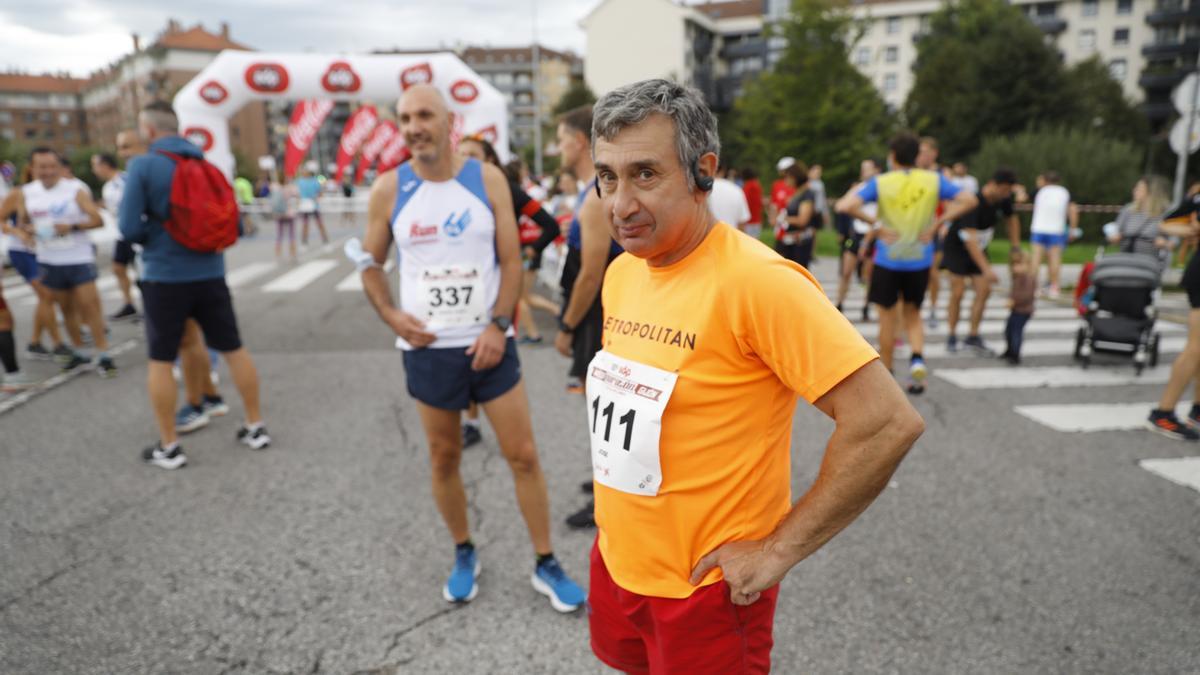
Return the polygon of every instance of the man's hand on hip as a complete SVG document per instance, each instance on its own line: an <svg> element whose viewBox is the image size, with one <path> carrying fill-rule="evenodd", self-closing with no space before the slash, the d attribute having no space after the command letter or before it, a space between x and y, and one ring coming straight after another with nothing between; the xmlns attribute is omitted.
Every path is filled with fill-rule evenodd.
<svg viewBox="0 0 1200 675"><path fill-rule="evenodd" d="M690 583L697 586L712 568L720 567L725 580L730 587L731 601L736 605L750 605L759 599L761 592L770 588L780 582L790 568L780 557L769 552L765 541L757 540L729 542L700 559L692 573Z"/></svg>

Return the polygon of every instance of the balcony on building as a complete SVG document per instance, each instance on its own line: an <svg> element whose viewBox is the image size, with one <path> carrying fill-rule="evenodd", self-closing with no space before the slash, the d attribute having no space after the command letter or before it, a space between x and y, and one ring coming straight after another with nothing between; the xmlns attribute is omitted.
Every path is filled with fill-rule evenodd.
<svg viewBox="0 0 1200 675"><path fill-rule="evenodd" d="M746 57L765 57L767 53L767 42L761 38L751 38L726 43L720 54L721 58L728 60Z"/></svg>
<svg viewBox="0 0 1200 675"><path fill-rule="evenodd" d="M1200 20L1200 0L1157 0L1154 8L1146 15L1146 22L1152 26L1163 26L1176 25L1187 20Z"/></svg>
<svg viewBox="0 0 1200 675"><path fill-rule="evenodd" d="M1147 68L1138 80L1139 86L1148 91L1155 91L1170 90L1186 77L1190 70L1185 68Z"/></svg>
<svg viewBox="0 0 1200 675"><path fill-rule="evenodd" d="M1048 35L1056 35L1066 30L1067 26L1067 21L1057 16L1039 16L1035 15L1030 17L1031 22L1044 33Z"/></svg>
<svg viewBox="0 0 1200 675"><path fill-rule="evenodd" d="M1149 61L1162 60L1172 60L1177 57L1190 55L1194 58L1196 52L1200 50L1200 36L1191 36L1184 39L1176 39L1168 41L1151 43L1142 47L1142 53Z"/></svg>
<svg viewBox="0 0 1200 675"><path fill-rule="evenodd" d="M1166 101L1153 101L1142 104L1141 109L1151 123L1161 122L1168 119L1176 114L1173 103L1168 100Z"/></svg>

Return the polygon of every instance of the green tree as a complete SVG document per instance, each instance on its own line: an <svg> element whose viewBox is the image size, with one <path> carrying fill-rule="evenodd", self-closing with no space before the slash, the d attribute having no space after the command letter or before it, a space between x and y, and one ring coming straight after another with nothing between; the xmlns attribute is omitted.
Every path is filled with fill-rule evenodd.
<svg viewBox="0 0 1200 675"><path fill-rule="evenodd" d="M1149 132L1146 117L1125 96L1121 85L1113 79L1107 66L1098 57L1094 56L1069 68L1066 72L1069 106L1064 112L1070 111L1070 118L1063 120L1076 128L1093 129L1108 137L1139 142L1143 141Z"/></svg>
<svg viewBox="0 0 1200 675"><path fill-rule="evenodd" d="M1141 173L1139 146L1129 141L1114 139L1103 130L1056 127L1026 131L1010 136L995 135L987 138L970 162L972 172L982 182L999 167L1011 168L1032 193L1037 174L1049 170L1057 171L1076 204L1122 204L1129 201L1131 188ZM1100 225L1113 219L1113 214L1084 214L1081 222L1089 239L1097 239Z"/></svg>
<svg viewBox="0 0 1200 675"><path fill-rule="evenodd" d="M833 195L856 179L860 160L882 153L895 121L872 83L849 62L849 52L862 33L843 3L838 0L794 0L790 17L774 27L774 34L787 40L787 46L775 67L747 83L730 114L722 117L723 156L739 165L755 164L765 178L774 174L774 163L780 156L793 156L809 164L820 163L826 167L825 180Z"/></svg>
<svg viewBox="0 0 1200 675"><path fill-rule="evenodd" d="M559 99L552 109L552 116L557 117L557 116L581 106L595 103L597 98L587 85L582 80L576 80L571 83L569 87Z"/></svg>
<svg viewBox="0 0 1200 675"><path fill-rule="evenodd" d="M1044 35L1017 7L1002 0L962 0L947 4L930 18L930 30L917 44L918 55L914 67L915 80L905 105L905 116L912 127L939 139L942 159L964 158L977 150L986 136L1012 134L1038 124L1057 123L1076 116L1068 80L1057 53L1044 42Z"/></svg>

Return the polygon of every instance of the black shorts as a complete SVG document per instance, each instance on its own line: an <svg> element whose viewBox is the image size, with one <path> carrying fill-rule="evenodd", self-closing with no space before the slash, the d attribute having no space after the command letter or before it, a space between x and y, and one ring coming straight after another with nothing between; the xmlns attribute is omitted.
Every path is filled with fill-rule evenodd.
<svg viewBox="0 0 1200 675"><path fill-rule="evenodd" d="M1181 281L1181 285L1186 292L1191 309L1200 309L1200 255L1193 254L1190 259L1186 267Z"/></svg>
<svg viewBox="0 0 1200 675"><path fill-rule="evenodd" d="M113 263L128 266L135 258L135 252L132 244L123 240L117 240L114 245L113 258Z"/></svg>
<svg viewBox="0 0 1200 675"><path fill-rule="evenodd" d="M965 246L961 241L947 241L943 251L940 269L944 269L957 276L975 276L980 275L982 271L971 257Z"/></svg>
<svg viewBox="0 0 1200 675"><path fill-rule="evenodd" d="M465 410L471 402L486 403L508 392L521 381L520 365L514 340L510 338L506 342L504 354L497 365L488 370L476 371L471 368L473 356L467 355L465 347L408 350L403 355L408 392L415 399L429 406L445 410Z"/></svg>
<svg viewBox="0 0 1200 675"><path fill-rule="evenodd" d="M174 361L178 354L186 320L192 318L200 325L207 347L222 352L234 352L242 346L231 297L224 278L176 283L140 281L149 358L155 361Z"/></svg>
<svg viewBox="0 0 1200 675"><path fill-rule="evenodd" d="M855 256L859 254L865 235L863 235L851 230L850 234L844 238L842 251L845 253L849 253Z"/></svg>
<svg viewBox="0 0 1200 675"><path fill-rule="evenodd" d="M776 252L786 259L790 260L806 268L810 267L812 260L813 251L815 242L815 237L811 237L796 244L786 244L779 240L776 244Z"/></svg>
<svg viewBox="0 0 1200 675"><path fill-rule="evenodd" d="M907 303L919 308L923 303L929 280L929 269L906 271L892 270L877 264L872 272L868 296L868 302L879 305L884 308L891 308L901 298Z"/></svg>
<svg viewBox="0 0 1200 675"><path fill-rule="evenodd" d="M603 329L603 314L601 301L597 297L583 319L575 328L572 338L572 362L569 375L582 379L586 374L588 365L602 347Z"/></svg>

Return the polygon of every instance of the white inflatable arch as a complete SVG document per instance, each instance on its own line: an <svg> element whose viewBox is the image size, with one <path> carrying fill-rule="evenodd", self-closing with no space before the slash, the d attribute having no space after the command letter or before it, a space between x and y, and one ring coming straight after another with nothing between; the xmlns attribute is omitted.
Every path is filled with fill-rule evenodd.
<svg viewBox="0 0 1200 675"><path fill-rule="evenodd" d="M503 94L472 70L453 53L379 55L276 54L245 51L225 50L178 92L172 104L180 121L180 133L202 147L208 160L232 177L235 163L230 147L228 120L247 103L258 100L328 99L337 101L394 102L406 88L427 82L441 90L454 114L454 136L480 134L490 139L503 159L508 159L507 101Z"/></svg>

